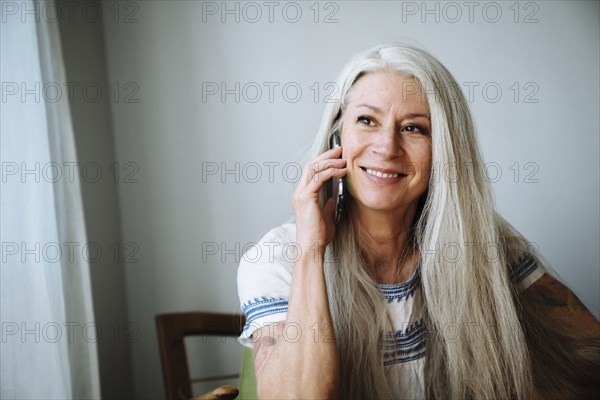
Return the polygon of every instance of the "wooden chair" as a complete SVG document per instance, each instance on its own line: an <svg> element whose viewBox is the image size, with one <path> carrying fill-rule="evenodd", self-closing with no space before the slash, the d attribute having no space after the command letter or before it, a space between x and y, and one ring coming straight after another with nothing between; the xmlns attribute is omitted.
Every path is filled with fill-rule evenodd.
<svg viewBox="0 0 600 400"><path fill-rule="evenodd" d="M223 314L199 312L187 312L183 313L160 314L156 316L156 322L166 396L170 400L192 399L192 382L209 380L218 378L207 378L200 380L192 380L190 377L184 340L185 336L198 335L240 336L245 320L244 314ZM195 398L199 400L220 399L235 399L238 394L238 389L230 385L226 385ZM239 375L230 375L222 378L232 378Z"/></svg>

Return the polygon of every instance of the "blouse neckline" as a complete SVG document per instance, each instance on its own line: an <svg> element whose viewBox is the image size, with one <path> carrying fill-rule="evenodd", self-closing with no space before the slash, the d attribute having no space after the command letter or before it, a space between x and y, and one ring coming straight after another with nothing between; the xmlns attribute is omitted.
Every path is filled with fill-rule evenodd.
<svg viewBox="0 0 600 400"><path fill-rule="evenodd" d="M408 279L404 281L399 283L387 284L376 283L376 286L379 290L390 303L393 300L400 300L409 296L413 295L420 282L420 262L416 267L412 274Z"/></svg>

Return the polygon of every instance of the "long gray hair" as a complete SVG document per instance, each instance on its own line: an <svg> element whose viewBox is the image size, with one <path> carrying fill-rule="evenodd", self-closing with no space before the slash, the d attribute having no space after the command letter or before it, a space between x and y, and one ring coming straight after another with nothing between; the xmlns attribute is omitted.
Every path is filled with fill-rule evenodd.
<svg viewBox="0 0 600 400"><path fill-rule="evenodd" d="M424 321L428 330L426 357L425 386L427 398L479 399L504 398L532 398L535 389L526 332L522 319L517 288L510 280L508 267L528 250L525 239L495 212L492 197L482 168L483 164L471 115L466 101L456 81L444 66L426 51L410 45L393 43L379 46L361 53L351 59L343 69L337 81L338 101L327 104L312 152L314 157L328 149L329 136L338 126L346 107L352 85L363 75L374 71L391 70L419 81L430 107L432 146L432 169L428 188L423 197L410 233L411 245L419 251ZM356 226L352 222L352 200L348 199L345 217L337 226L334 239L328 250L325 268L330 306L342 368L342 398L393 398L381 357L381 336L392 328L382 297L365 263ZM448 327L471 328L468 339L463 335L462 340L447 340L444 335ZM449 245L461 247L461 257L449 259L440 255L443 248ZM320 199L322 207L326 199L323 194Z"/></svg>

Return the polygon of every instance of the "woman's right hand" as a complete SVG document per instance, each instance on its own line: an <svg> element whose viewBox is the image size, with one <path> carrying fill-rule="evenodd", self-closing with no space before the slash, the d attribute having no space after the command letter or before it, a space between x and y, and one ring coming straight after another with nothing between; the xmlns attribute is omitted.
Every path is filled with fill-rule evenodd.
<svg viewBox="0 0 600 400"><path fill-rule="evenodd" d="M297 237L296 241L302 252L319 250L320 254L324 254L323 250L332 241L335 231L334 211L333 199L329 197L323 210L320 207L318 202L320 189L334 177L341 178L346 175L346 160L339 159L342 153L342 146L327 151L305 165L303 169L301 178L297 187L293 194L292 201L296 217Z"/></svg>
<svg viewBox="0 0 600 400"><path fill-rule="evenodd" d="M293 341L285 339L285 328L291 324L297 327L300 332L309 332L316 327L320 335L329 335L333 325L330 312L325 276L323 272L325 247L332 240L335 230L333 203L329 198L323 211L319 205L319 190L334 177L340 178L346 175L346 161L338 158L343 150L339 147L322 154L304 166L301 177L292 197L296 220L296 243L303 255L293 265L291 287L289 293L287 314L285 322L263 326L253 333L253 338L260 338L254 342L254 358L258 398L339 398L340 378L340 360L336 342L332 340L315 340L311 334L301 334Z"/></svg>

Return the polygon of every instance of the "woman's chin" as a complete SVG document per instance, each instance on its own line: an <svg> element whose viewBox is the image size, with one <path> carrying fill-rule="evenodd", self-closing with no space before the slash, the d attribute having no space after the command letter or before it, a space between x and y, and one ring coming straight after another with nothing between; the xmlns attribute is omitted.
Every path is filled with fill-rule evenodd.
<svg viewBox="0 0 600 400"><path fill-rule="evenodd" d="M404 208L400 202L396 201L391 201L387 199L370 199L363 202L358 202L360 207L366 210L377 212L388 212L390 213L397 212L403 208Z"/></svg>

